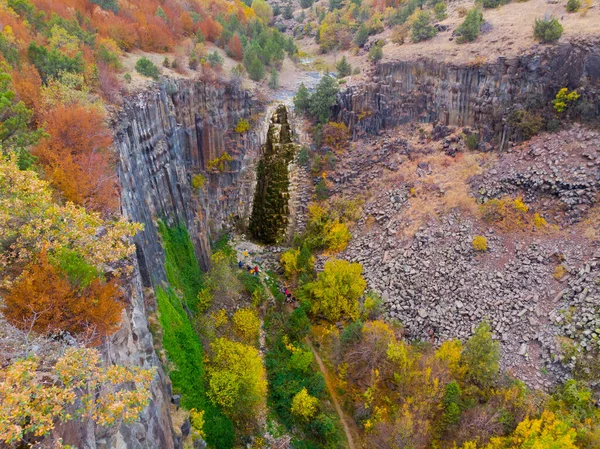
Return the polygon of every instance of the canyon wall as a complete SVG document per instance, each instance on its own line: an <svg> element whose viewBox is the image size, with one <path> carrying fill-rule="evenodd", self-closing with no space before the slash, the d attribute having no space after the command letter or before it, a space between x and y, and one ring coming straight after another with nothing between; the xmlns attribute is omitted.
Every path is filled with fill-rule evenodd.
<svg viewBox="0 0 600 449"><path fill-rule="evenodd" d="M169 380L162 369L149 328L148 316L155 308L153 296L147 288L166 281L163 250L158 229L158 219L171 226L181 223L186 225L202 265L207 268L210 257L209 239L237 219L247 219L251 211L255 180L255 167L269 122L261 104L250 93L231 86L187 80L178 81L164 80L152 89L129 98L114 119L115 143L119 155L118 168L122 213L126 219L144 224L144 230L135 237L136 256L132 262L134 267L126 296L129 301L123 317L123 325L105 346L104 352L108 362L157 368L157 375L152 385L152 400L139 421L131 425L122 425L117 432L105 432L89 423L77 428L64 428L62 434L86 448L153 449L180 448L179 432L174 430L169 410L172 394ZM226 151L232 158L222 169L208 170L209 162L222 156ZM251 131L236 132L235 128L242 117L251 123ZM193 179L197 174L202 181L193 186Z"/></svg>
<svg viewBox="0 0 600 449"><path fill-rule="evenodd" d="M366 133L412 121L427 123L436 122L444 125L476 128L484 140L503 147L509 139L517 137L509 119L511 112L518 109L538 111L546 110L560 88L577 89L582 96L570 113L571 117L586 120L594 120L600 117L600 43L569 43L547 47L541 46L530 54L508 58L500 57L494 62L479 62L471 64L457 64L440 62L425 58L413 61L391 61L378 64L372 82L351 87L341 92L335 112L338 119L349 125L355 138Z"/></svg>

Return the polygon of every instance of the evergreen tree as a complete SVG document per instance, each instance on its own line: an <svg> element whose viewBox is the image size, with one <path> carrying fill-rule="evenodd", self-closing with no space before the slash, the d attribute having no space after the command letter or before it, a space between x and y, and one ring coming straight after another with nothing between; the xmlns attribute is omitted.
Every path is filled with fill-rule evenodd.
<svg viewBox="0 0 600 449"><path fill-rule="evenodd" d="M479 36L480 32L481 25L483 22L483 15L481 11L477 8L472 8L468 13L465 19L461 25L457 28L456 33L459 37L456 41L460 43L474 41Z"/></svg>
<svg viewBox="0 0 600 449"><path fill-rule="evenodd" d="M308 111L310 104L310 94L303 82L301 84L294 98L294 105L296 110L301 113L305 113Z"/></svg>
<svg viewBox="0 0 600 449"><path fill-rule="evenodd" d="M345 56L343 56L341 60L336 64L336 68L338 72L338 78L343 78L352 74L352 67L351 65L347 60Z"/></svg>
<svg viewBox="0 0 600 449"><path fill-rule="evenodd" d="M363 23L359 26L359 27L357 32L355 38L354 42L360 47L363 47L366 43L368 39L369 35L369 30L367 26Z"/></svg>
<svg viewBox="0 0 600 449"><path fill-rule="evenodd" d="M310 8L313 4L314 0L300 0L300 4L301 8L305 9Z"/></svg>
<svg viewBox="0 0 600 449"><path fill-rule="evenodd" d="M419 11L413 24L412 29L412 33L411 37L413 42L420 42L429 39L433 37L437 34L437 30L431 23L431 17L429 13L425 11Z"/></svg>
<svg viewBox="0 0 600 449"><path fill-rule="evenodd" d="M486 322L482 322L476 329L474 335L466 342L465 347L461 355L461 363L466 367L467 375L472 382L483 388L488 388L493 384L499 371L500 351L499 343L493 340L490 325Z"/></svg>
<svg viewBox="0 0 600 449"><path fill-rule="evenodd" d="M327 123L331 116L331 107L337 103L337 95L339 91L338 85L336 81L333 77L326 75L320 81L313 95L311 94L309 111L311 115L321 123Z"/></svg>
<svg viewBox="0 0 600 449"><path fill-rule="evenodd" d="M289 20L293 18L293 13L292 6L290 2L288 2L284 8L283 13L283 18L287 20Z"/></svg>
<svg viewBox="0 0 600 449"><path fill-rule="evenodd" d="M168 18L166 14L160 5L157 9L155 16L156 14L156 16L161 18L166 21L168 21Z"/></svg>
<svg viewBox="0 0 600 449"><path fill-rule="evenodd" d="M270 88L274 90L278 89L279 85L279 76L277 70L274 68L272 68L270 75L268 84Z"/></svg>

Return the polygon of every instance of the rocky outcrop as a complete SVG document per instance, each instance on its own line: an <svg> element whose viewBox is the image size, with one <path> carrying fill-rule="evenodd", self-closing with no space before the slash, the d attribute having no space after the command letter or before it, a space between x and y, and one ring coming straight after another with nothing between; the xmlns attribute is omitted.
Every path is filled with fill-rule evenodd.
<svg viewBox="0 0 600 449"><path fill-rule="evenodd" d="M249 229L254 237L265 243L272 244L282 239L285 235L288 227L290 191L290 164L293 160L296 147L292 140L292 131L288 118L287 108L280 104L272 115L266 140L257 169L257 176L258 180L254 198L252 214Z"/></svg>
<svg viewBox="0 0 600 449"><path fill-rule="evenodd" d="M353 86L342 92L335 112L338 118L350 126L354 137L412 121L427 122L438 122L444 125L476 127L484 140L503 148L510 139L518 138L518 130L509 122L510 113L516 110L541 110L548 106L560 88L578 89L582 96L571 113L572 117L593 120L600 117L600 99L598 85L600 78L600 44L570 43L552 47L545 47L532 54L509 58L502 58L490 63L455 65L425 58L415 61L397 61L385 62L378 65L372 82L357 86Z"/></svg>

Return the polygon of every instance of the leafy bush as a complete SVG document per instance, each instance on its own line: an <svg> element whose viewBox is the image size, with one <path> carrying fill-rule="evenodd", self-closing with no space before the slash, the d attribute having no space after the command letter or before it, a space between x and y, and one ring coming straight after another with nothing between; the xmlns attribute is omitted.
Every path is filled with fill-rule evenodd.
<svg viewBox="0 0 600 449"><path fill-rule="evenodd" d="M488 250L487 242L487 238L479 235L474 237L472 242L473 246L476 251L484 252Z"/></svg>
<svg viewBox="0 0 600 449"><path fill-rule="evenodd" d="M580 94L578 94L576 90L569 92L568 88L561 88L552 102L554 108L557 113L561 113L565 111L569 105L573 103L580 98Z"/></svg>
<svg viewBox="0 0 600 449"><path fill-rule="evenodd" d="M472 133L465 136L465 143L468 149L472 151L474 151L478 146L479 142L479 138L477 134L473 133Z"/></svg>
<svg viewBox="0 0 600 449"><path fill-rule="evenodd" d="M334 322L343 319L357 319L359 315L359 307L358 300L363 294L366 287L366 283L362 276L362 266L357 263L351 263L344 260L331 259L325 263L324 269L318 276L317 280L306 285L305 290L311 301L311 313L317 316L322 316L328 320Z"/></svg>
<svg viewBox="0 0 600 449"><path fill-rule="evenodd" d="M260 320L255 310L244 308L235 312L232 319L234 332L244 341L251 344L256 342L258 338L260 329Z"/></svg>
<svg viewBox="0 0 600 449"><path fill-rule="evenodd" d="M160 73L158 67L149 59L145 57L141 57L136 63L135 67L137 72L144 76L149 77L158 81Z"/></svg>
<svg viewBox="0 0 600 449"><path fill-rule="evenodd" d="M539 133L543 129L544 121L541 115L525 110L520 109L512 112L508 119L509 124L515 128L524 139L529 139Z"/></svg>
<svg viewBox="0 0 600 449"><path fill-rule="evenodd" d="M383 57L383 48L382 50L383 45L381 41L378 42L373 44L369 50L369 58L372 62L376 62L381 60Z"/></svg>
<svg viewBox="0 0 600 449"><path fill-rule="evenodd" d="M207 180L205 176L200 173L201 174L197 174L192 177L192 186L196 189L202 189L205 185Z"/></svg>
<svg viewBox="0 0 600 449"><path fill-rule="evenodd" d="M224 61L223 57L215 50L215 51L209 54L207 58L207 60L209 64L212 68L219 68L223 65Z"/></svg>
<svg viewBox="0 0 600 449"><path fill-rule="evenodd" d="M419 42L433 38L437 34L437 30L431 23L431 18L430 14L426 11L419 11L414 22L412 26L411 38L413 42Z"/></svg>
<svg viewBox="0 0 600 449"><path fill-rule="evenodd" d="M576 12L580 9L581 5L581 1L579 0L568 0L566 7L566 11L571 13L572 12Z"/></svg>
<svg viewBox="0 0 600 449"><path fill-rule="evenodd" d="M534 38L544 43L551 43L557 41L561 36L563 32L563 28L556 18L549 18L547 17L543 19L536 19L534 27Z"/></svg>
<svg viewBox="0 0 600 449"><path fill-rule="evenodd" d="M456 33L459 37L458 36L457 42L461 43L474 41L479 36L480 32L481 25L483 22L483 15L481 11L477 8L472 8L468 13L465 19L461 25L457 28Z"/></svg>
<svg viewBox="0 0 600 449"><path fill-rule="evenodd" d="M223 172L229 167L229 163L234 159L230 156L228 152L224 152L221 156L214 159L208 161L205 168L209 171L218 172Z"/></svg>
<svg viewBox="0 0 600 449"><path fill-rule="evenodd" d="M447 7L445 3L441 2L434 5L434 13L437 20L443 20L448 17L447 16Z"/></svg>
<svg viewBox="0 0 600 449"><path fill-rule="evenodd" d="M234 130L238 133L242 134L250 130L251 128L250 124L247 119L241 118L240 118Z"/></svg>
<svg viewBox="0 0 600 449"><path fill-rule="evenodd" d="M44 82L51 78L55 78L59 76L61 72L83 73L85 65L81 53L77 53L73 58L65 55L56 49L49 50L42 46L37 46L33 41L28 48L28 57L37 69L41 76Z"/></svg>
<svg viewBox="0 0 600 449"><path fill-rule="evenodd" d="M294 396L292 401L291 410L292 414L299 418L301 420L307 422L311 420L317 412L319 400L313 396L309 395L305 387Z"/></svg>

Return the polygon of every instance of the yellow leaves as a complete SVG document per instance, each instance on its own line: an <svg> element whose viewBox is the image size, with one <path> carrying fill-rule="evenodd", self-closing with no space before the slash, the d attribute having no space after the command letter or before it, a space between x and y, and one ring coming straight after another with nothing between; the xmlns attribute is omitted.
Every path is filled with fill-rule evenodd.
<svg viewBox="0 0 600 449"><path fill-rule="evenodd" d="M448 366L449 370L453 377L460 380L465 376L466 368L460 364L462 349L462 344L460 340L450 340L441 344L435 353L435 358L443 362Z"/></svg>
<svg viewBox="0 0 600 449"><path fill-rule="evenodd" d="M565 111L570 104L575 102L581 96L576 90L569 92L569 88L562 88L556 95L555 99L552 101L554 108L557 113L561 113Z"/></svg>
<svg viewBox="0 0 600 449"><path fill-rule="evenodd" d="M142 229L142 225L129 223L123 219L111 222L103 220L98 213L89 213L83 208L68 202L65 206L54 203L48 183L39 179L37 173L19 170L16 159L0 159L0 247L5 248L0 254L0 271L6 273L6 269L13 264L25 264L46 244L49 254L61 248L72 248L93 266L103 270L104 266L132 255L135 249L128 239Z"/></svg>
<svg viewBox="0 0 600 449"><path fill-rule="evenodd" d="M234 331L238 337L249 343L253 343L258 339L260 328L260 320L256 311L251 309L245 308L246 309L241 309L235 312L232 319Z"/></svg>
<svg viewBox="0 0 600 449"><path fill-rule="evenodd" d="M133 422L147 405L151 394L149 388L155 373L154 369L148 370L118 366L104 367L97 351L84 348L69 348L63 357L59 359L53 370L53 376L61 380L55 384L41 383L37 373L39 362L33 358L18 361L0 372L0 442L10 443L15 442L28 435L43 436L51 432L57 420L67 421L80 417L92 418L98 425L109 426L121 421ZM79 399L77 408L72 409L76 398ZM127 386L135 385L135 389L126 389Z"/></svg>
<svg viewBox="0 0 600 449"><path fill-rule="evenodd" d="M214 322L215 328L218 328L228 323L228 317L226 312L225 309L221 309L217 311L212 313L211 316Z"/></svg>
<svg viewBox="0 0 600 449"><path fill-rule="evenodd" d="M257 349L242 343L231 341L225 338L218 338L211 344L212 354L208 367L209 384L208 395L215 403L219 404L230 417L239 420L247 419L256 415L264 405L264 401L266 394L267 386L265 369Z"/></svg>
<svg viewBox="0 0 600 449"><path fill-rule="evenodd" d="M211 160L207 162L206 167L207 171L218 172L224 172L228 168L229 164L233 159L229 153L225 152L219 157Z"/></svg>
<svg viewBox="0 0 600 449"><path fill-rule="evenodd" d="M473 247L476 251L483 252L487 251L488 247L487 243L487 239L485 236L477 235L473 237L472 243Z"/></svg>
<svg viewBox="0 0 600 449"><path fill-rule="evenodd" d="M506 448L515 449L578 449L575 443L576 435L576 430L567 423L558 419L552 412L545 410L539 419L534 419L526 418L518 425L513 434L507 437L496 437L491 439L485 449L502 449Z"/></svg>
<svg viewBox="0 0 600 449"><path fill-rule="evenodd" d="M195 409L191 409L190 412L191 434L193 439L205 438L204 426L205 422L204 417L204 410L198 411Z"/></svg>
<svg viewBox="0 0 600 449"><path fill-rule="evenodd" d="M317 412L319 400L313 396L309 395L306 388L304 388L295 395L292 401L291 410L292 414L304 421L308 421L315 416Z"/></svg>
<svg viewBox="0 0 600 449"><path fill-rule="evenodd" d="M312 303L312 312L316 315L321 315L330 321L337 321L341 319L357 319L359 315L359 307L358 300L363 294L366 287L366 282L362 276L362 266L357 263L350 263L343 260L331 259L325 263L324 269L318 276L317 281L309 283L306 287L311 297Z"/></svg>
<svg viewBox="0 0 600 449"><path fill-rule="evenodd" d="M324 228L324 240L326 248L334 252L343 251L347 246L351 238L351 234L346 225L336 220L326 224Z"/></svg>

